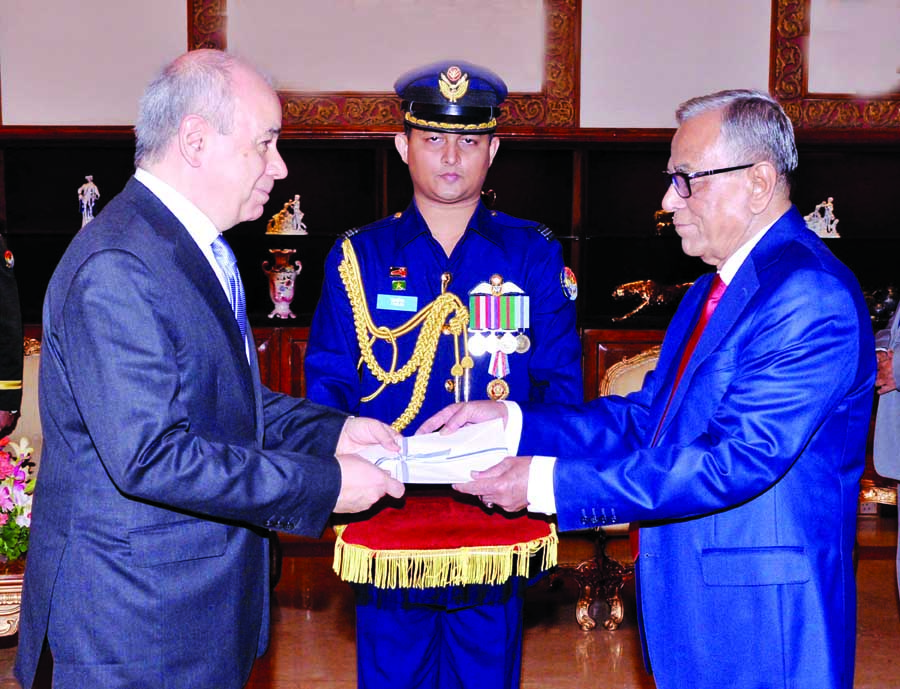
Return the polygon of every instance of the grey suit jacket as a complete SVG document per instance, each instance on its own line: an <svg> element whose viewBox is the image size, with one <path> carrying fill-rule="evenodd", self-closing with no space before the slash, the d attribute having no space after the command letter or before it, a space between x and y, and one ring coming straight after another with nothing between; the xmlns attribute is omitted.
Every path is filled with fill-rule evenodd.
<svg viewBox="0 0 900 689"><path fill-rule="evenodd" d="M874 437L873 453L875 469L880 475L890 478L900 479L900 391L895 390L879 396ZM893 367L895 384L900 385L900 307L892 317L888 328L877 333L876 338L876 347L894 351Z"/></svg>
<svg viewBox="0 0 900 689"><path fill-rule="evenodd" d="M254 657L266 648L268 632L267 528L317 536L325 526L340 491L340 470L333 455L346 415L315 404L273 393L261 385L255 357L249 362L229 302L213 271L189 233L154 195L134 178L72 242L50 281L44 304L40 389L44 448L34 501L31 543L25 580L16 673L25 688L31 686L45 634L54 656L54 687L239 688L247 681Z"/></svg>

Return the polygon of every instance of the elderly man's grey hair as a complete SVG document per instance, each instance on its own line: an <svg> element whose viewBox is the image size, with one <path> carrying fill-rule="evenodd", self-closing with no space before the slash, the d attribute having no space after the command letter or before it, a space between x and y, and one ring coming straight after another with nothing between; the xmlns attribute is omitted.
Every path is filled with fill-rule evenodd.
<svg viewBox="0 0 900 689"><path fill-rule="evenodd" d="M691 99L681 104L676 111L676 118L679 125L696 116L711 110L722 110L722 123L721 134L723 143L731 149L735 156L734 164L768 161L774 165L779 175L779 181L789 190L791 174L799 164L792 123L777 100L767 93L754 90L726 90Z"/></svg>
<svg viewBox="0 0 900 689"><path fill-rule="evenodd" d="M148 85L140 102L138 118L135 127L136 141L135 166L158 161L177 132L184 117L192 114L201 116L213 125L219 133L229 134L234 124L235 99L232 84L232 73L239 60L233 56L218 50L197 50L183 55L166 66L156 78Z"/></svg>

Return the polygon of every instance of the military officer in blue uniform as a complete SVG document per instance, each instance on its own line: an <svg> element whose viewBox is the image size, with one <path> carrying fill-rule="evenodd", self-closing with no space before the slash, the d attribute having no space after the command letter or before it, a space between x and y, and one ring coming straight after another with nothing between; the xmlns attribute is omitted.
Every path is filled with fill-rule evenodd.
<svg viewBox="0 0 900 689"><path fill-rule="evenodd" d="M488 209L481 201L482 185L501 141L493 134L507 89L502 79L487 69L459 61L446 61L415 70L398 79L394 88L403 101L404 132L396 134L395 146L410 172L415 196L406 211L343 234L327 258L323 290L312 324L305 363L308 397L317 402L383 420L408 433L447 404L457 401L484 399L577 402L583 398L580 343L576 330L576 278L563 262L561 246L546 226ZM524 581L514 579L503 586L476 586L372 592L359 589L357 599L359 685L361 689L431 687L511 688L519 686ZM440 515L421 528L440 529Z"/></svg>
<svg viewBox="0 0 900 689"><path fill-rule="evenodd" d="M22 396L23 348L23 330L18 292L14 272L14 258L12 253L7 247L2 234L0 234L0 438L12 432L17 423Z"/></svg>

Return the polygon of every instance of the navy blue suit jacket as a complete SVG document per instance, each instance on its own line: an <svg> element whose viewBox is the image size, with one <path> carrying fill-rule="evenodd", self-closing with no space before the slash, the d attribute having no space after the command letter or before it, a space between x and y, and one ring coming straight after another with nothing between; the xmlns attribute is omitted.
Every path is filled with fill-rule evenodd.
<svg viewBox="0 0 900 689"><path fill-rule="evenodd" d="M646 648L659 689L749 689L762 686L797 689L852 689L856 612L852 557L859 481L864 465L875 369L873 338L868 312L856 279L806 226L793 207L768 231L735 275L700 339L660 427L682 351L708 292L712 275L702 276L685 296L666 334L658 365L639 392L563 409L524 405L524 429L519 454L558 455L553 481L561 529L578 529L614 522L639 522L638 597L644 623Z"/></svg>
<svg viewBox="0 0 900 689"><path fill-rule="evenodd" d="M73 241L51 279L44 303L40 393L44 446L34 502L31 543L25 580L16 673L25 687L30 687L46 633L54 656L54 687L243 687L255 656L266 648L268 635L267 528L307 535L320 535L340 491L340 470L333 455L346 415L310 402L272 393L261 385L255 355L249 363L229 302L205 256L171 212L134 178Z"/></svg>

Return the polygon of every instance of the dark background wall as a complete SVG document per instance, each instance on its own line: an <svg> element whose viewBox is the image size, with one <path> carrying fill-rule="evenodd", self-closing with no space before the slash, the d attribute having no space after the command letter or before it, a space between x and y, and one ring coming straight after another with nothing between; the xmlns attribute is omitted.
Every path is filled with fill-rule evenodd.
<svg viewBox="0 0 900 689"><path fill-rule="evenodd" d="M664 328L675 306L651 307L624 321L615 321L638 303L612 298L614 286L636 280L653 280L664 286L688 282L710 267L682 254L679 241L670 228L658 233L655 215L667 186L664 176L671 132L657 131L626 136L580 130L577 135L505 137L484 186L495 193L494 209L547 223L562 242L568 262L578 276L580 326L588 328ZM324 256L342 231L406 208L412 193L408 174L387 134L366 137L286 138L279 143L290 175L276 184L262 219L229 230L247 289L250 318L255 326L274 324L265 317L271 309L262 264L271 248L294 248L303 268L298 278L293 309L299 326L308 323L320 293ZM95 213L123 187L132 172L133 137L127 130L64 132L37 129L0 134L0 227L15 255L24 319L28 324L40 324L43 294L54 267L81 224L76 190L90 173L102 192ZM800 141L800 165L792 196L804 215L832 195L841 239L830 240L829 247L856 272L865 290L881 290L900 280L900 215L896 201L900 177L900 136L865 139L849 134ZM268 219L298 192L310 235L287 237L265 235Z"/></svg>

